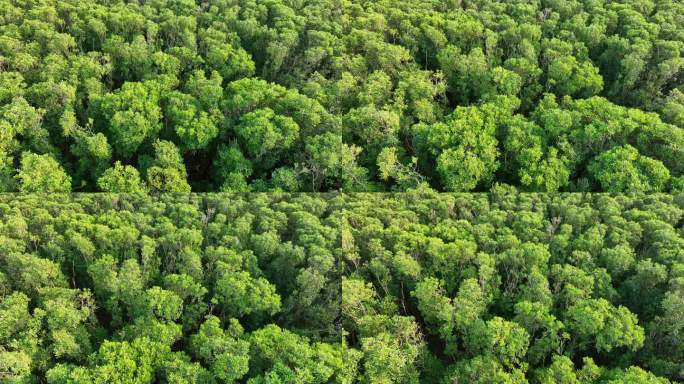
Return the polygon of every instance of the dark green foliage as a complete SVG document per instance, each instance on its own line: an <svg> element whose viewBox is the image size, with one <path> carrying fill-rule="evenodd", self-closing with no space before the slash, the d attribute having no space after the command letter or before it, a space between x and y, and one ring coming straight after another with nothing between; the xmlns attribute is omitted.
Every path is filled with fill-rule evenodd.
<svg viewBox="0 0 684 384"><path fill-rule="evenodd" d="M301 0L183 0L173 1L75 0L1 1L0 6L0 191L56 190L91 191L402 191L424 184L441 191L489 191L496 183L512 185L524 191L667 192L682 190L684 171L684 3L676 0L561 0L535 1L511 0L426 1L422 0ZM24 153L51 157L62 181L46 180L25 181ZM160 142L169 143L179 152L172 168L152 164ZM35 169L33 177L49 177ZM124 176L134 179L127 186Z"/></svg>

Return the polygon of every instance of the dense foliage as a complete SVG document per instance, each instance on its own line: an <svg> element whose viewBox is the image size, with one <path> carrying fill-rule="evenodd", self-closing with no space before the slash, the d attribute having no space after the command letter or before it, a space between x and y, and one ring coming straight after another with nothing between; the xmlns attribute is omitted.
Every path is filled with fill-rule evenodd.
<svg viewBox="0 0 684 384"><path fill-rule="evenodd" d="M576 384L603 383L662 384L684 380L684 196L613 197L602 194L519 194L497 188L493 194L366 194L347 197L343 236L342 319L347 345L358 351L360 383L427 383Z"/></svg>
<svg viewBox="0 0 684 384"><path fill-rule="evenodd" d="M497 186L492 194L435 194L426 189L403 194L319 194L225 194L160 196L95 194L40 196L0 195L0 382L65 384L226 383L271 384L415 384L420 383L659 384L684 380L684 195L623 196L568 194L516 194Z"/></svg>
<svg viewBox="0 0 684 384"><path fill-rule="evenodd" d="M190 196L153 199L141 197L94 194L52 197L0 195L0 383L96 384L193 383L201 384L247 382L251 384L350 382L354 367L346 365L339 324L340 280L338 270L341 210L333 210L326 196Z"/></svg>
<svg viewBox="0 0 684 384"><path fill-rule="evenodd" d="M250 191L403 190L425 183L440 191L486 191L498 182L530 191L675 191L684 189L684 3L677 0L347 0L0 0L0 191Z"/></svg>

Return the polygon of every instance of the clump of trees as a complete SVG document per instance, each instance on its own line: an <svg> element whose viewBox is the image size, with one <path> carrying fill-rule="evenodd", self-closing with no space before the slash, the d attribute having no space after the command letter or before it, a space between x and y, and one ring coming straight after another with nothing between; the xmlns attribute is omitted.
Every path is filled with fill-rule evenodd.
<svg viewBox="0 0 684 384"><path fill-rule="evenodd" d="M142 194L0 195L0 381L11 383L300 383L313 384L336 383L620 383L663 384L684 381L684 285L684 195L518 194L499 186L490 194L437 194L425 188L402 194L188 194L149 196Z"/></svg>
<svg viewBox="0 0 684 384"><path fill-rule="evenodd" d="M500 182L528 191L599 191L622 192L681 191L684 187L684 6L679 0L549 1L482 0L427 2L419 0L340 1L212 0L145 1L57 0L18 2L4 0L0 2L0 191L104 191L108 192L221 191L389 191L410 189L421 183L442 191L487 191Z"/></svg>
<svg viewBox="0 0 684 384"><path fill-rule="evenodd" d="M347 364L338 320L341 300L337 259L340 253L339 214L333 214L334 199L283 195L181 195L152 198L136 195L87 194L83 195L4 195L0 195L0 381L4 383L110 383L133 384L156 383L310 383L351 382L354 371Z"/></svg>
<svg viewBox="0 0 684 384"><path fill-rule="evenodd" d="M342 228L342 322L345 332L344 343L355 351L358 369L357 383L621 383L664 384L684 381L684 316L683 270L684 266L684 200L682 195L614 196L603 194L519 194L498 186L491 194L437 194L425 189L403 194L358 194L346 196L345 217Z"/></svg>

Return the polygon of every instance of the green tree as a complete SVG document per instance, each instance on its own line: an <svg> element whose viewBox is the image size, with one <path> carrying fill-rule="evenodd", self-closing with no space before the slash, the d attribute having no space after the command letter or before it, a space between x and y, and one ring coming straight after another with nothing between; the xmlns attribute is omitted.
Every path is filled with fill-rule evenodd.
<svg viewBox="0 0 684 384"><path fill-rule="evenodd" d="M158 84L151 82L126 82L117 92L105 94L100 102L100 108L108 134L117 153L126 158L132 157L143 143L154 139L161 129L162 112L159 106L160 90Z"/></svg>
<svg viewBox="0 0 684 384"><path fill-rule="evenodd" d="M458 107L445 121L431 125L419 124L413 127L413 136L416 147L420 148L422 155L432 157L436 165L436 170L445 188L450 191L467 191L475 189L479 185L488 183L492 178L499 165L498 157L499 153L495 136L496 126L493 120L476 107Z"/></svg>
<svg viewBox="0 0 684 384"><path fill-rule="evenodd" d="M40 155L28 152L26 152L22 155L20 171L14 176L17 182L19 191L32 193L35 192L69 192L71 189L71 178L51 155L47 154Z"/></svg>
<svg viewBox="0 0 684 384"><path fill-rule="evenodd" d="M599 352L609 352L615 348L624 347L636 350L642 346L645 337L643 328L638 325L636 316L626 308L621 306L616 308L604 299L587 299L568 308L568 318L567 323L570 330L577 336L580 348L582 348L588 344L593 344Z"/></svg>
<svg viewBox="0 0 684 384"><path fill-rule="evenodd" d="M277 115L271 108L262 108L243 115L235 129L236 134L247 153L258 161L262 168L269 168L273 166L285 152L288 149L293 146L299 135L299 126L292 118L285 116Z"/></svg>
<svg viewBox="0 0 684 384"><path fill-rule="evenodd" d="M237 381L243 377L249 371L249 342L245 340L240 339L244 331L237 320L232 319L228 327L224 330L218 318L210 315L202 324L197 334L191 337L191 346L195 356L210 366L214 377L224 383L232 383Z"/></svg>
<svg viewBox="0 0 684 384"><path fill-rule="evenodd" d="M151 161L149 166L146 170L146 179L148 188L153 192L190 192L190 186L187 181L187 173L184 162L179 150L172 142L159 140L154 143L155 156Z"/></svg>
<svg viewBox="0 0 684 384"><path fill-rule="evenodd" d="M167 107L166 105L165 116L173 127L180 140L180 142L183 148L194 151L204 148L218 135L219 131L217 124L221 118L217 109L209 112L203 110L199 102L193 96L176 91L166 96Z"/></svg>
<svg viewBox="0 0 684 384"><path fill-rule="evenodd" d="M639 154L637 150L628 144L605 152L598 156L587 168L590 173L598 182L604 190L614 192L626 192L637 191L650 192L663 190L670 177L668 169L659 161Z"/></svg>
<svg viewBox="0 0 684 384"><path fill-rule="evenodd" d="M105 192L122 193L141 193L146 191L146 189L140 178L139 172L133 167L129 165L122 165L120 161L116 161L113 167L106 169L97 181L97 183L100 189Z"/></svg>

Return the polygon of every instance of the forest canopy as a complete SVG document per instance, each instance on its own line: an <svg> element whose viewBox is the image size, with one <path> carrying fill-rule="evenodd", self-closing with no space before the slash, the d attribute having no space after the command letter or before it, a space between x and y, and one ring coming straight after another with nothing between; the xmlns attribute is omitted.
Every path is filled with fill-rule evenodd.
<svg viewBox="0 0 684 384"><path fill-rule="evenodd" d="M147 196L142 194L0 195L0 381L10 383L86 384L107 383L386 384L450 383L553 384L663 384L684 382L684 195L519 194L498 186L491 194L438 194L428 189L399 194L204 194Z"/></svg>
<svg viewBox="0 0 684 384"><path fill-rule="evenodd" d="M487 191L496 185L510 185L524 191L674 192L684 190L684 3L677 0L299 0L35 0L0 0L0 191L43 192L333 191L401 191L423 184L440 191Z"/></svg>
<svg viewBox="0 0 684 384"><path fill-rule="evenodd" d="M23 196L0 194L0 382L22 384L133 384L160 383L191 384L248 383L252 384L352 382L355 367L347 365L339 324L341 295L339 271L341 211L333 209L336 200L326 197L273 195L215 196L182 195L151 199L142 195L83 194L79 195Z"/></svg>

